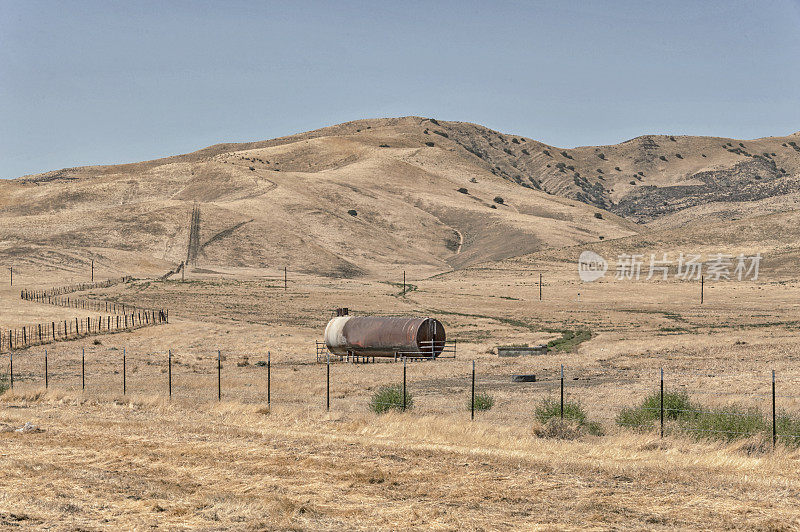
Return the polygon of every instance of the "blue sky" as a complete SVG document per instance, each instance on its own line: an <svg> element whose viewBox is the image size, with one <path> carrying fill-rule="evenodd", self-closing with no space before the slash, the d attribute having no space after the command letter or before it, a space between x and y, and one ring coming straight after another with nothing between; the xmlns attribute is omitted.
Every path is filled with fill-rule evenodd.
<svg viewBox="0 0 800 532"><path fill-rule="evenodd" d="M415 115L474 122L563 147L614 143L646 133L711 135L752 138L800 131L800 1L752 2L401 2L180 2L52 2L0 0L0 177L7 178L64 167L138 161L192 151L214 143L266 139L360 118Z"/></svg>

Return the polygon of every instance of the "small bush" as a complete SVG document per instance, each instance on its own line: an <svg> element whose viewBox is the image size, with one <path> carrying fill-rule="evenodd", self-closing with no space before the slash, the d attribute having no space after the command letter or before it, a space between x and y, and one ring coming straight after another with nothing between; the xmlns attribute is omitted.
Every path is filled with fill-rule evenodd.
<svg viewBox="0 0 800 532"><path fill-rule="evenodd" d="M459 191L457 192L464 194L469 194L468 189L463 187L462 187L456 190Z"/></svg>
<svg viewBox="0 0 800 532"><path fill-rule="evenodd" d="M636 181L630 181L630 183L628 184L632 185L636 185Z"/></svg>
<svg viewBox="0 0 800 532"><path fill-rule="evenodd" d="M470 180L471 183L476 183L478 182L476 178L474 177L473 176Z"/></svg>
<svg viewBox="0 0 800 532"><path fill-rule="evenodd" d="M549 150L543 150L543 154L549 157L551 157L551 154ZM525 151L524 149L523 151Z"/></svg>
<svg viewBox="0 0 800 532"><path fill-rule="evenodd" d="M526 149L524 148L521 150L523 154L528 155L530 155L529 151ZM548 153L549 155L549 152Z"/></svg>
<svg viewBox="0 0 800 532"><path fill-rule="evenodd" d="M573 159L573 157L569 155L566 151L562 151L561 154L563 156L568 159Z"/></svg>
<svg viewBox="0 0 800 532"><path fill-rule="evenodd" d="M504 204L504 200L502 197L498 196L496 196L493 201L498 204Z"/></svg>
<svg viewBox="0 0 800 532"><path fill-rule="evenodd" d="M619 172L621 172L621 171L620 167L616 166L614 169Z"/></svg>
<svg viewBox="0 0 800 532"><path fill-rule="evenodd" d="M682 415L679 419L679 428L692 433L699 439L720 439L730 441L744 437L748 437L760 433L771 431L771 421L767 423L762 414L757 408L745 408L735 405L729 405L719 408L715 408L701 414L695 414L690 417Z"/></svg>
<svg viewBox="0 0 800 532"><path fill-rule="evenodd" d="M594 215L595 218L599 219L603 219L603 217L602 213L598 212L595 212Z"/></svg>
<svg viewBox="0 0 800 532"><path fill-rule="evenodd" d="M599 153L598 156L601 160L606 160L606 157L604 153Z"/></svg>
<svg viewBox="0 0 800 532"><path fill-rule="evenodd" d="M403 411L403 390L401 385L387 385L378 389L373 395L369 405L370 410L378 414L384 413L392 410ZM406 390L406 410L410 409L413 404L413 396Z"/></svg>
<svg viewBox="0 0 800 532"><path fill-rule="evenodd" d="M683 159L682 155L680 153L676 153L675 156L680 159Z"/></svg>
<svg viewBox="0 0 800 532"><path fill-rule="evenodd" d="M434 143L432 142L425 142L425 145L429 147L433 147L434 145Z"/></svg>
<svg viewBox="0 0 800 532"><path fill-rule="evenodd" d="M490 208L493 209L497 209L496 205L490 205Z"/></svg>
<svg viewBox="0 0 800 532"><path fill-rule="evenodd" d="M519 144L520 143L518 139L514 138L512 138L512 143L517 144Z"/></svg>
<svg viewBox="0 0 800 532"><path fill-rule="evenodd" d="M535 410L535 416L541 423L545 423L552 418L561 418L561 411L560 400L548 398L541 401L537 406ZM583 424L586 420L586 415L581 405L575 402L565 401L564 406L564 419L576 421Z"/></svg>
<svg viewBox="0 0 800 532"><path fill-rule="evenodd" d="M380 144L379 147L384 148L388 148L391 147L387 144Z"/></svg>
<svg viewBox="0 0 800 532"><path fill-rule="evenodd" d="M446 138L449 138L449 135L446 133L441 131L435 130L434 129L433 133Z"/></svg>
<svg viewBox="0 0 800 532"><path fill-rule="evenodd" d="M255 167L251 166L248 167L250 171L254 171L255 169Z"/></svg>
<svg viewBox="0 0 800 532"><path fill-rule="evenodd" d="M676 138L675 140L674 136L670 136L669 139L674 142L676 142Z"/></svg>
<svg viewBox="0 0 800 532"><path fill-rule="evenodd" d="M575 436L579 436L585 433L599 436L603 434L602 426L597 422L588 421L587 416L580 403L568 401L564 402L564 410L563 421L561 418L561 409L560 400L549 398L541 401L537 406L535 410L535 416L538 421L545 425L544 429L545 433L551 430L555 432L545 437L554 437L558 438L559 429L563 429L567 426L572 425L571 429L567 431Z"/></svg>
<svg viewBox="0 0 800 532"><path fill-rule="evenodd" d="M475 394L474 405L475 411L484 411L489 410L493 407L495 402L492 396L484 392L479 392ZM471 401L467 402L468 409L471 409Z"/></svg>
<svg viewBox="0 0 800 532"><path fill-rule="evenodd" d="M646 397L639 406L622 409L618 415L616 421L618 425L636 428L642 428L647 429L652 428L653 421L660 418L661 403L660 392L654 392ZM690 402L687 391L667 391L664 395L664 414L666 420L676 420L682 417L691 418L700 408Z"/></svg>
<svg viewBox="0 0 800 532"><path fill-rule="evenodd" d="M354 216L354 217L357 216L357 211L355 209L351 209L347 211L349 215Z"/></svg>
<svg viewBox="0 0 800 532"><path fill-rule="evenodd" d="M662 155L662 156L659 157L659 159L661 159L663 161L667 161L666 157Z"/></svg>
<svg viewBox="0 0 800 532"><path fill-rule="evenodd" d="M766 434L771 436L772 426L771 417L763 414L759 409L732 404L715 407L706 407L692 402L685 391L669 391L664 393L664 418L669 424L669 429L689 434L698 439L718 439L728 441ZM660 418L661 401L659 392L654 392L646 397L639 406L621 409L616 419L618 425L640 430L651 430ZM778 439L787 445L794 447L800 445L797 436L800 436L800 419L781 411L776 417Z"/></svg>

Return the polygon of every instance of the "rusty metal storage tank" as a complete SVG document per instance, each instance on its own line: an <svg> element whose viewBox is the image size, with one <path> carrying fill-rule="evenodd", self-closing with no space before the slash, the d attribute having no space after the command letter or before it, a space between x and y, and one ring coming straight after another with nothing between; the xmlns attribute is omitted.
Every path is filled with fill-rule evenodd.
<svg viewBox="0 0 800 532"><path fill-rule="evenodd" d="M332 354L345 356L349 354L379 357L405 356L410 357L437 357L444 349L446 336L444 326L437 320L432 318L412 317L385 317L351 316L344 315L333 318L326 326L324 340L328 349Z"/></svg>

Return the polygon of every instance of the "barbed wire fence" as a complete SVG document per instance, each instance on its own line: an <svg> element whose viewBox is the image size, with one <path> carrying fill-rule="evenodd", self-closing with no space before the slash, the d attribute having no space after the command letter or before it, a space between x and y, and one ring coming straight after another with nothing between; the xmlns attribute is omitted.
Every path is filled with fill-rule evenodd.
<svg viewBox="0 0 800 532"><path fill-rule="evenodd" d="M800 446L800 396L789 393L800 384L800 376L787 372L721 372L716 370L647 368L628 370L560 367L536 370L535 381L512 383L509 374L481 373L481 361L465 361L462 373L439 377L429 375L431 361L397 364L310 364L278 359L270 354L202 351L132 352L126 348L103 353L91 346L77 350L62 348L56 353L46 350L8 353L0 383L16 392L56 389L92 394L159 396L199 404L231 400L246 404L336 412L343 414L398 411L419 417L440 416L450 419L479 420L500 425L522 426L563 420L596 435L615 428L664 436L683 435L730 441L757 437L773 447L779 444L794 447Z"/></svg>

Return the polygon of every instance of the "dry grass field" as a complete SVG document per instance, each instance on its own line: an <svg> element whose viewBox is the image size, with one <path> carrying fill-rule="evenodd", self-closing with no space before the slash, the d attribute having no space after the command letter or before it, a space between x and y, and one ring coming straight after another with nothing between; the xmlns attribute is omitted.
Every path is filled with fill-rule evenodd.
<svg viewBox="0 0 800 532"><path fill-rule="evenodd" d="M0 527L62 530L129 529L472 529L800 529L800 339L798 213L800 157L799 135L746 140L649 134L617 145L563 149L473 124L406 117L357 121L263 142L215 145L186 155L124 165L71 168L0 182L0 268L15 267L15 286L0 285L0 330L97 315L20 299L19 291L88 282L93 261L97 280L132 275L133 281L70 296L169 310L170 323L121 333L96 335L13 352L14 387L0 396ZM403 363L354 364L335 360L330 366L330 410L326 410L328 365L316 362L316 342L338 306L356 315L417 315L438 318L456 344L456 357L405 365L411 409L378 414L369 405L381 388L403 382ZM759 279L705 282L702 306L698 281L662 280L616 281L614 274L620 254L641 254L644 259L667 252L673 261L682 253L764 255ZM609 258L609 272L601 281L581 283L575 263L584 249ZM550 345L548 354L515 358L497 357L498 345ZM469 415L472 363L479 395L491 408ZM0 350L0 385L10 384L11 355ZM772 370L775 374L776 446L772 434ZM667 406L661 438L661 370ZM514 374L536 374L536 382L511 382ZM42 431L17 432L29 422ZM565 421L561 419L562 366Z"/></svg>
<svg viewBox="0 0 800 532"><path fill-rule="evenodd" d="M186 282L143 280L83 294L88 297L171 308L169 325L48 345L49 389L44 391L43 346L15 354L15 388L1 397L1 423L16 428L29 421L45 430L40 433L2 432L0 518L5 526L74 528L341 529L407 528L480 529L555 528L695 528L790 529L800 527L798 451L781 443L773 452L768 434L730 441L619 428L613 420L620 410L656 390L661 366L668 389L684 389L708 407L734 402L769 410L770 369L777 370L779 396L792 395L800 379L796 366L800 309L796 302L797 282L785 279L708 284L702 307L697 283L608 281L580 285L574 273L557 264L534 264L524 272L515 261L412 280L407 294L392 280L346 280L295 274L284 292L281 272L228 269L217 274L191 273ZM458 344L457 358L407 364L407 380L415 407L404 413L373 414L367 406L377 387L402 381L402 364L332 364L331 411L325 411L325 364L315 364L314 344L336 306L348 306L354 314L418 314L438 317ZM558 397L560 364L565 365L567 400L581 402L590 419L601 423L605 435L551 434L533 414L542 399ZM592 330L591 340L537 357L497 358L496 345L541 343L561 337L561 330ZM31 319L69 310L20 301L10 288L0 291L3 306ZM476 361L478 390L492 394L496 406L469 419L470 363ZM173 398L167 398L167 350L173 353ZM271 353L271 406L266 408L266 354ZM511 374L536 373L539 383L511 383ZM217 350L222 353L222 401L217 401ZM795 398L779 397L781 409L800 412ZM86 352L86 389L81 392L80 351ZM546 271L543 302L538 300L538 271ZM126 353L126 396L122 394L122 350ZM56 271L39 279L46 285L60 282Z"/></svg>

